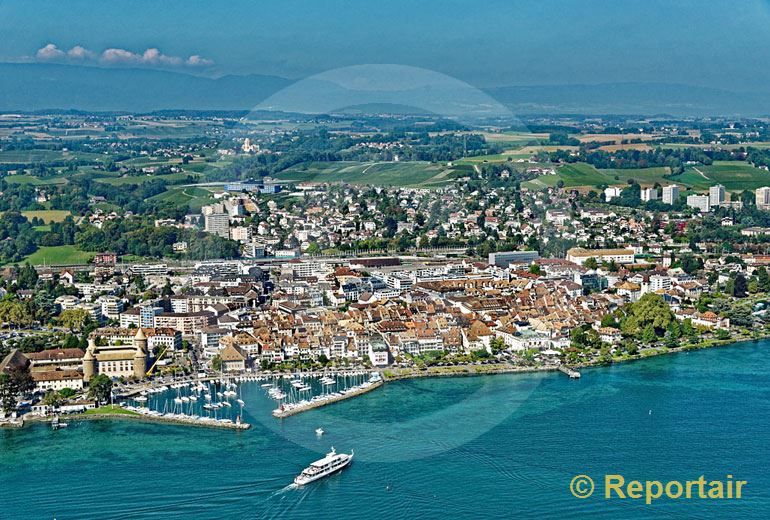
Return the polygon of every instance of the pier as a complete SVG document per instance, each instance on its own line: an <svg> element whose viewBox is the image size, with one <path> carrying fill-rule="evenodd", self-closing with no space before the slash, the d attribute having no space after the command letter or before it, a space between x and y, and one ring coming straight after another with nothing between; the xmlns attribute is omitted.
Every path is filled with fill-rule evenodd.
<svg viewBox="0 0 770 520"><path fill-rule="evenodd" d="M358 396L369 392L383 385L385 383L381 378L376 381L355 387L341 393L341 395L333 395L325 396L319 399L303 402L293 405L275 409L272 413L274 417L281 419L286 417L341 401L350 398Z"/></svg>
<svg viewBox="0 0 770 520"><path fill-rule="evenodd" d="M579 371L575 370L561 364L558 368L559 371L567 375L569 378L574 379L580 379L581 375Z"/></svg>
<svg viewBox="0 0 770 520"><path fill-rule="evenodd" d="M242 430L247 430L252 426L248 423L226 419L216 419L203 416L179 414L163 414L144 408L128 406L124 406L123 409L135 413L131 414L126 413L81 415L77 416L78 419L89 418L97 419L100 418L121 418L145 420L149 421L176 424Z"/></svg>

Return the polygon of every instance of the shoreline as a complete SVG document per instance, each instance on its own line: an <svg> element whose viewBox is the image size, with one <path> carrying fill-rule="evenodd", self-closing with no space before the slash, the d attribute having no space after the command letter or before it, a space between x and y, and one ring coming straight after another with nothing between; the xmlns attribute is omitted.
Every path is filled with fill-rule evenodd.
<svg viewBox="0 0 770 520"><path fill-rule="evenodd" d="M466 377L489 376L504 374L550 372L558 372L561 368L578 369L604 367L685 352L732 346L742 343L755 342L770 339L770 333L756 338L747 338L720 340L714 340L707 344L686 345L672 348L660 347L620 359L614 360L610 363L588 362L569 365L551 365L532 367L525 367L510 365L459 365L448 367L427 367L424 371L416 368L402 369L398 374L389 369L381 369L382 380L368 388L358 391L352 395L342 396L336 399L314 403L277 414L273 413L274 417L280 419L365 394L388 383L410 379L440 377ZM124 413L115 413L72 414L63 417L75 420L127 420L183 426L195 426L222 429L245 430L250 428L251 424L219 423L142 415L137 413ZM43 423L50 422L50 417L30 416L21 416L21 422L0 421L0 428L19 429L26 427L28 423Z"/></svg>
<svg viewBox="0 0 770 520"><path fill-rule="evenodd" d="M247 423L219 423L204 421L186 420L179 418L170 418L144 415L136 413L126 413L125 408L123 412L86 414L82 413L60 416L61 420L79 421L120 420L125 420L164 424L171 424L181 426L194 426L220 429L243 430L250 429L251 425ZM52 417L40 416L31 416L22 422L22 424L14 427L21 428L25 427L29 423L50 423Z"/></svg>
<svg viewBox="0 0 770 520"><path fill-rule="evenodd" d="M457 365L450 367L428 367L422 371L418 369L400 369L405 372L391 375L384 375L388 370L383 370L383 378L385 382L393 382L408 379L439 377L474 377L478 376L520 373L551 372L558 371L560 365L550 365L538 367L525 367L510 365L495 364L497 365ZM485 366L490 368L486 370L480 369Z"/></svg>
<svg viewBox="0 0 770 520"><path fill-rule="evenodd" d="M721 348L736 345L741 343L756 342L770 339L770 333L757 338L747 338L720 340L714 340L708 344L701 344L687 345L671 348L662 346L650 351L633 355L625 358L615 360L611 363L582 363L568 366L574 368L585 368L604 367L619 364L638 361L651 358L692 351L708 350L714 348Z"/></svg>
<svg viewBox="0 0 770 520"><path fill-rule="evenodd" d="M467 377L516 373L553 372L558 371L560 367L572 369L578 369L604 367L685 352L730 346L741 343L754 342L770 339L770 334L766 334L756 338L732 338L724 340L713 340L707 344L686 345L672 348L661 346L647 351L623 358L614 359L611 363L597 362L586 362L573 364L547 365L535 367L523 367L512 365L486 365L490 367L496 367L488 370L478 370L485 365L457 365L450 367L428 367L422 371L415 368L407 369L400 369L407 372L390 375L384 374L390 369L382 369L384 382L392 382L407 379L437 377Z"/></svg>

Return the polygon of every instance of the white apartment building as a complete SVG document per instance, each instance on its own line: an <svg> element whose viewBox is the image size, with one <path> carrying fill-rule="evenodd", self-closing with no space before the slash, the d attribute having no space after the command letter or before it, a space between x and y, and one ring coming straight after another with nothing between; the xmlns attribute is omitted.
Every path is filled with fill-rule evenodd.
<svg viewBox="0 0 770 520"><path fill-rule="evenodd" d="M726 193L724 185L717 185L709 188L709 202L711 207L721 206L726 200Z"/></svg>
<svg viewBox="0 0 770 520"><path fill-rule="evenodd" d="M656 188L648 187L641 190L640 196L642 201L645 202L658 199L658 191Z"/></svg>
<svg viewBox="0 0 770 520"><path fill-rule="evenodd" d="M652 275L649 279L649 291L654 292L662 290L666 290L670 289L672 285L672 281L670 277L662 275Z"/></svg>
<svg viewBox="0 0 770 520"><path fill-rule="evenodd" d="M230 239L244 243L248 242L251 238L251 228L248 226L239 226L230 228Z"/></svg>
<svg viewBox="0 0 770 520"><path fill-rule="evenodd" d="M662 202L666 204L673 205L679 199L680 191L679 187L676 185L670 185L662 188Z"/></svg>
<svg viewBox="0 0 770 520"><path fill-rule="evenodd" d="M607 187L609 188L605 188L604 192L605 196L605 200L609 202L611 200L614 198L619 197L621 194L621 188L617 187Z"/></svg>
<svg viewBox="0 0 770 520"><path fill-rule="evenodd" d="M230 234L229 215L225 213L213 213L204 215L204 229L206 232L213 233L223 238L229 238Z"/></svg>
<svg viewBox="0 0 770 520"><path fill-rule="evenodd" d="M707 213L711 210L710 201L710 196L706 195L697 195L693 194L688 196L686 200L687 206L692 208L697 209L702 213Z"/></svg>
<svg viewBox="0 0 770 520"><path fill-rule="evenodd" d="M101 296L98 301L101 305L101 315L108 319L119 319L119 315L123 310L123 301L117 297L111 296Z"/></svg>
<svg viewBox="0 0 770 520"><path fill-rule="evenodd" d="M634 251L631 249L594 249L572 248L567 251L566 260L577 264L582 265L590 258L594 258L598 262L609 262L614 261L619 264L626 264L634 262Z"/></svg>
<svg viewBox="0 0 770 520"><path fill-rule="evenodd" d="M762 187L755 190L755 200L757 209L761 210L766 211L770 210L770 187Z"/></svg>

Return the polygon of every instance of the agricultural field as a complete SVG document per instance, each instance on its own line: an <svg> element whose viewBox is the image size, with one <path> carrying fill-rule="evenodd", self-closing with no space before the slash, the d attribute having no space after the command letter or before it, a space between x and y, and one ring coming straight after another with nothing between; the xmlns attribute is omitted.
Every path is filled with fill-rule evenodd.
<svg viewBox="0 0 770 520"><path fill-rule="evenodd" d="M665 135L661 134L637 134L633 133L619 134L606 134L600 133L598 134L577 134L576 138L583 143L596 142L612 142L619 145L624 140L629 141L638 139L642 141L649 141L659 139Z"/></svg>
<svg viewBox="0 0 770 520"><path fill-rule="evenodd" d="M662 185L675 183L687 188L703 191L716 184L723 184L728 191L752 190L762 186L770 186L770 172L756 168L744 162L730 161L718 161L708 166L688 166L683 174L667 177L671 173L667 167L660 167L629 169L596 169L592 165L584 163L565 164L556 168L556 175L543 176L523 184L528 189L539 189L555 186L561 179L566 187L595 187L603 184L621 186L626 185L631 178L644 187L658 183Z"/></svg>
<svg viewBox="0 0 770 520"><path fill-rule="evenodd" d="M486 163L501 164L508 161L509 159L514 160L520 158L527 158L530 156L526 154L520 154L517 152L505 153L497 154L476 156L463 158L453 162L454 165L470 164L471 165L475 164L480 165Z"/></svg>
<svg viewBox="0 0 770 520"><path fill-rule="evenodd" d="M137 185L154 180L164 180L169 183L177 182L185 179L189 174L182 172L163 175L155 175L151 174L136 176L112 177L103 176L95 179L98 182L109 184L114 186Z"/></svg>
<svg viewBox="0 0 770 520"><path fill-rule="evenodd" d="M34 149L30 150L4 150L0 151L0 164L12 164L21 163L26 164L45 163L57 161L65 161L86 160L90 161L101 160L105 160L106 156L94 153L61 151L55 150Z"/></svg>
<svg viewBox="0 0 770 520"><path fill-rule="evenodd" d="M30 211L23 211L22 213L26 218L31 220L32 218L36 217L42 220L45 224L49 224L52 222L60 222L64 221L66 217L71 215L70 211L66 210L32 210Z"/></svg>
<svg viewBox="0 0 770 520"><path fill-rule="evenodd" d="M770 186L770 172L755 167L745 162L729 161L715 161L712 165L704 166L688 166L684 173L672 178L671 181L689 185L699 189L706 189L711 185L722 184L729 191L735 191L752 190L764 186Z"/></svg>
<svg viewBox="0 0 770 520"><path fill-rule="evenodd" d="M631 143L629 144L623 144L603 145L598 148L599 150L609 152L614 152L622 150L629 150L650 151L654 149L651 145L644 143Z"/></svg>
<svg viewBox="0 0 770 520"><path fill-rule="evenodd" d="M603 184L623 186L627 184L629 179L633 179L643 186L652 186L657 182L662 184L670 181L664 177L671 172L667 168L663 167L640 169L606 169L600 170L587 163L575 163L559 166L556 170L556 175L548 175L539 177L531 181L527 181L523 185L530 189L541 189L556 186L560 180L564 182L565 187L595 187Z"/></svg>
<svg viewBox="0 0 770 520"><path fill-rule="evenodd" d="M549 135L545 133L515 132L502 132L498 133L486 132L481 133L488 142L511 148L519 148L527 146L536 146L541 142L548 140Z"/></svg>
<svg viewBox="0 0 770 520"><path fill-rule="evenodd" d="M568 164L557 167L555 177L564 181L564 185L569 187L576 186L596 186L602 184L607 184L620 183L611 176L601 172L591 165L584 163L576 163L572 164Z"/></svg>
<svg viewBox="0 0 770 520"><path fill-rule="evenodd" d="M633 179L641 185L645 187L652 186L656 183L665 184L672 181L664 176L671 174L669 167L651 167L649 168L625 169L603 169L598 171L611 178L609 185L618 184L627 184L628 179Z"/></svg>
<svg viewBox="0 0 770 520"><path fill-rule="evenodd" d="M173 187L162 193L153 197L148 200L156 200L170 202L178 206L187 206L192 213L198 213L203 205L213 202L213 193L212 189L200 187L188 186L181 186L179 187Z"/></svg>
<svg viewBox="0 0 770 520"><path fill-rule="evenodd" d="M17 174L15 175L8 175L3 177L6 182L10 184L29 184L35 186L65 184L67 181L64 176L56 176L41 178L25 174Z"/></svg>
<svg viewBox="0 0 770 520"><path fill-rule="evenodd" d="M280 172L274 177L286 181L339 182L392 186L428 186L435 187L449 183L456 177L465 175L470 172L468 168L454 167L448 167L442 164L415 161L409 162L369 162L365 163L343 161L339 162L314 162L301 164Z"/></svg>
<svg viewBox="0 0 770 520"><path fill-rule="evenodd" d="M70 245L64 245L62 246L40 247L36 252L28 256L24 261L34 265L64 265L85 264L93 258L94 253L80 251L76 246Z"/></svg>

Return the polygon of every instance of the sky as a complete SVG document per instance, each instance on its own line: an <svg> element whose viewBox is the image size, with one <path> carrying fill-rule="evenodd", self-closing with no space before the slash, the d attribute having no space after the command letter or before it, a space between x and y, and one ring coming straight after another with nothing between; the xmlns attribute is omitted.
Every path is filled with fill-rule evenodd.
<svg viewBox="0 0 770 520"><path fill-rule="evenodd" d="M70 0L64 1L0 0L0 62L54 62L106 67L137 67L177 69L199 75L262 74L301 78L338 67L374 63L408 65L439 71L477 86L590 84L624 82L678 83L743 91L767 90L770 80L770 0L438 0L229 0L220 2L189 0Z"/></svg>

